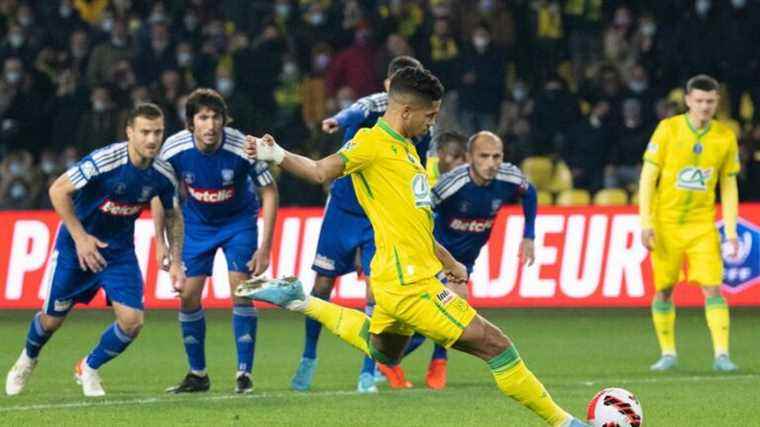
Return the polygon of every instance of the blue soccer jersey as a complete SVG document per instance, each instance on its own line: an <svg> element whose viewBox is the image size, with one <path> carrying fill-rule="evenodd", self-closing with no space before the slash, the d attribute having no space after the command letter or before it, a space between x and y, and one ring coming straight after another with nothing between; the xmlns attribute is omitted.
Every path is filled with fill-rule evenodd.
<svg viewBox="0 0 760 427"><path fill-rule="evenodd" d="M186 129L169 137L163 145L160 157L172 165L180 181L182 198L182 206L185 222L189 224L222 225L241 220L249 220L256 217L259 207L258 198L253 184L261 186L271 185L274 181L266 163L249 159L244 152L244 134L232 128L224 128L221 146L212 153L205 153L196 148L193 134Z"/></svg>
<svg viewBox="0 0 760 427"><path fill-rule="evenodd" d="M134 223L144 208L148 208L150 200L157 195L166 209L172 209L177 186L173 168L170 164L160 159L155 159L148 168L142 169L135 167L129 160L127 142L113 144L97 150L86 156L68 170L66 174L77 190L73 199L75 214L89 234L108 244L108 247L99 250L107 262L124 254L130 255L134 250ZM75 244L67 228L62 225L57 240L57 248L61 257L76 259Z"/></svg>
<svg viewBox="0 0 760 427"><path fill-rule="evenodd" d="M518 168L510 163L502 163L495 178L485 185L477 185L471 178L471 166L467 164L458 167L442 176L432 191L435 215L435 223L434 234L437 241L450 251L453 256L471 271L482 247L487 243L496 216L502 205L521 202L525 216L524 238L533 238L536 209L536 191Z"/></svg>

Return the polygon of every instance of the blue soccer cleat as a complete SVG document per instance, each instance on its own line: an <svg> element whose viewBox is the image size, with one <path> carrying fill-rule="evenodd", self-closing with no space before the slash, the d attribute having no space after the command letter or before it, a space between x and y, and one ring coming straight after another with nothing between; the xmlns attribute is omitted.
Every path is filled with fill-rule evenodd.
<svg viewBox="0 0 760 427"><path fill-rule="evenodd" d="M717 357L714 362L713 368L715 371L726 372L730 372L737 371L739 367L732 362L727 354L722 354Z"/></svg>
<svg viewBox="0 0 760 427"><path fill-rule="evenodd" d="M235 296L254 300L267 302L291 310L298 311L302 310L306 299L301 282L295 277L288 277L280 279L268 279L261 277L255 277L240 284L235 291Z"/></svg>
<svg viewBox="0 0 760 427"><path fill-rule="evenodd" d="M677 358L675 355L667 354L662 356L657 362L650 366L650 370L655 371L665 371L673 369L677 364Z"/></svg>
<svg viewBox="0 0 760 427"><path fill-rule="evenodd" d="M567 427L590 427L589 424L585 423L581 421L576 418L572 418L567 425Z"/></svg>
<svg viewBox="0 0 760 427"><path fill-rule="evenodd" d="M308 391L311 385L318 360L304 357L301 360L298 368L291 382L291 388L296 391Z"/></svg>
<svg viewBox="0 0 760 427"><path fill-rule="evenodd" d="M375 383L374 379L374 375L370 373L361 373L359 376L357 388L357 392L362 393L377 393L378 389Z"/></svg>
<svg viewBox="0 0 760 427"><path fill-rule="evenodd" d="M387 381L387 379L383 373L380 370L376 364L374 371L374 380L376 384L378 383L382 383Z"/></svg>

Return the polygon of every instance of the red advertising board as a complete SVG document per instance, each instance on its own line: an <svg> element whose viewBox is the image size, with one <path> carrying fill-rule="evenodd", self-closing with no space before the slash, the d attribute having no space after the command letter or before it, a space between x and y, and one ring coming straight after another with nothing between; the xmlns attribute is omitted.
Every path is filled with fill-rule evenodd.
<svg viewBox="0 0 760 427"><path fill-rule="evenodd" d="M648 252L640 243L638 217L634 208L581 207L577 208L546 207L541 209L536 225L536 263L530 267L519 266L517 254L522 235L523 219L518 208L505 208L498 214L489 243L482 251L471 280L470 300L477 307L641 307L649 305L653 290ZM60 221L54 212L0 212L0 309L40 307L45 299L51 273L49 260ZM315 275L310 268L315 253L321 221L322 208L286 208L280 210L274 237L272 259L268 274L276 276L296 275L310 288ZM742 244L741 259L726 260L726 293L732 305L760 305L760 258L760 204L745 204L740 207L740 240ZM149 217L144 216L137 221L135 231L135 247L145 283L145 304L147 308L177 308L179 303L171 290L167 274L159 271L154 256L153 226ZM215 261L214 275L204 293L204 307L228 307L230 291L223 256L219 252ZM341 278L334 292L334 301L351 306L361 306L364 301L365 287L364 280L353 274ZM676 293L677 305L700 306L703 300L697 287L681 285ZM101 295L89 306L102 307L105 299Z"/></svg>

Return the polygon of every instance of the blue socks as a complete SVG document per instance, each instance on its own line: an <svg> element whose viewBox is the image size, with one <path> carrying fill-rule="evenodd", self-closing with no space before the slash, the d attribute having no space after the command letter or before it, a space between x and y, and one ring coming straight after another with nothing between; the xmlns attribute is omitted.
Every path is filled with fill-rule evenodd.
<svg viewBox="0 0 760 427"><path fill-rule="evenodd" d="M403 356L405 357L413 352L424 343L426 339L424 335L417 333L415 333L410 340L404 352Z"/></svg>
<svg viewBox="0 0 760 427"><path fill-rule="evenodd" d="M375 368L375 362L370 356L365 356L363 362L362 368L360 373L362 374L366 373L370 374L374 376ZM364 311L367 316L371 318L374 310L375 305L374 303L370 304L369 303L365 306Z"/></svg>
<svg viewBox="0 0 760 427"><path fill-rule="evenodd" d="M40 319L41 315L41 312L37 312L33 318L30 325L26 341L26 352L27 356L33 359L38 357L39 352L51 336L51 334L44 330Z"/></svg>
<svg viewBox="0 0 760 427"><path fill-rule="evenodd" d="M238 361L238 372L245 372L250 374L253 366L256 338L258 318L256 308L249 304L243 305L236 304L233 308L232 325L236 344Z"/></svg>
<svg viewBox="0 0 760 427"><path fill-rule="evenodd" d="M206 368L205 353L205 336L206 328L204 312L201 306L200 308L190 311L180 311L179 317L184 345L191 371L200 372L204 372Z"/></svg>
<svg viewBox="0 0 760 427"><path fill-rule="evenodd" d="M86 362L88 366L94 369L98 369L103 365L123 352L128 347L132 340L132 337L128 336L125 332L120 329L115 321L102 333L100 341L87 357Z"/></svg>
<svg viewBox="0 0 760 427"><path fill-rule="evenodd" d="M302 358L316 359L316 349L322 327L321 323L309 317L305 317L305 341L304 350L302 354ZM312 295L312 296L326 301L329 300L329 296L325 297Z"/></svg>
<svg viewBox="0 0 760 427"><path fill-rule="evenodd" d="M435 344L434 347L434 351L432 356L432 360L440 359L447 360L447 349L439 344Z"/></svg>

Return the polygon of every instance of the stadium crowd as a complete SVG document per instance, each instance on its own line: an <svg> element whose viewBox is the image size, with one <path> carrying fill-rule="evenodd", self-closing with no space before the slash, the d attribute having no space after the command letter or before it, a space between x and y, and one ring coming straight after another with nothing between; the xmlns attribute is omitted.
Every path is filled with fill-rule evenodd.
<svg viewBox="0 0 760 427"><path fill-rule="evenodd" d="M0 89L0 209L51 208L45 190L51 181L83 154L124 137L126 111L137 102L150 100L160 105L166 114L166 137L183 128L185 95L198 86L213 87L225 97L233 114L235 127L253 134L274 133L287 149L315 157L337 150L340 138L322 133L320 121L362 97L381 90L387 64L396 55L413 55L442 79L447 91L436 132L455 129L468 135L482 129L494 130L505 139L508 161L519 164L528 157L544 156L566 173L573 186L593 193L603 188L620 188L635 194L643 151L658 120L683 111L683 85L689 76L706 72L724 83L719 119L728 122L739 136L743 169L739 182L741 200L760 200L760 159L760 86L755 78L760 70L760 4L751 0L673 0L669 2L606 0L266 0L52 0L46 1L0 0L0 58L2 65ZM283 174L278 178L282 205L320 205L327 193Z"/></svg>

